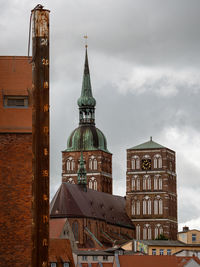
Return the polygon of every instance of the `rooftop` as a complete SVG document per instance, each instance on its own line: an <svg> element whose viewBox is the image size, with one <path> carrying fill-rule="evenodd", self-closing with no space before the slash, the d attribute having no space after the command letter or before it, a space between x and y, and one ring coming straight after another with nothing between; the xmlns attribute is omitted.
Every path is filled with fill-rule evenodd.
<svg viewBox="0 0 200 267"><path fill-rule="evenodd" d="M141 144L128 149L129 150L134 150L149 149L158 149L165 148L165 147L157 143L152 140L152 137L150 137L150 140L146 142Z"/></svg>

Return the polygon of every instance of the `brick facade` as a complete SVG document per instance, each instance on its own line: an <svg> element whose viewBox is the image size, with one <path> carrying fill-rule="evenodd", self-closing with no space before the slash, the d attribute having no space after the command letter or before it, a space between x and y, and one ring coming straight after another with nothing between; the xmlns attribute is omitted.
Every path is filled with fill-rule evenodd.
<svg viewBox="0 0 200 267"><path fill-rule="evenodd" d="M0 133L0 201L1 205L0 214L0 238L1 242L0 249L0 266L30 266L31 260L31 253L32 249L31 234L32 217L31 210L32 188L32 180L31 176L32 170L32 135L27 133Z"/></svg>
<svg viewBox="0 0 200 267"><path fill-rule="evenodd" d="M176 165L175 152L164 147L159 149L137 149L139 150L131 149L127 149L127 191L126 195L127 201L127 212L136 228L136 239L155 239L161 234L170 239L177 240L177 204L176 181ZM147 170L141 168L143 158L149 158L151 162L151 168ZM154 162L160 158L160 163ZM136 163L136 159L138 160L138 164Z"/></svg>
<svg viewBox="0 0 200 267"><path fill-rule="evenodd" d="M112 194L112 154L105 152L101 150L95 150L93 151L83 151L83 155L85 163L85 167L87 172L87 186L90 188L98 191ZM62 182L68 182L77 184L77 173L80 159L81 151L76 151L72 152L62 151Z"/></svg>

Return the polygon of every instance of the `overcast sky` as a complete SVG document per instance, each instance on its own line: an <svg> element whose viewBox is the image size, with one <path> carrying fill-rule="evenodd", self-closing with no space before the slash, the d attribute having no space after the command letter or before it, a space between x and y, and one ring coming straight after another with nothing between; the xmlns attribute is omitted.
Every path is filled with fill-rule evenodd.
<svg viewBox="0 0 200 267"><path fill-rule="evenodd" d="M113 153L113 170L114 194L125 195L126 149L147 141L153 135L153 140L175 151L177 156L178 208L179 229L185 225L194 228L200 229L200 118L199 110L200 96L200 77L199 73L200 65L200 0L194 0L91 0L66 0L50 1L39 2L46 7L51 10L50 16L51 94L51 194L54 194L61 182L61 151L66 149L67 138L73 129L78 126L78 113L77 100L80 95L83 71L84 57L84 34L88 35L88 49L90 70L93 94L97 101L96 112L96 126L103 131L107 139L109 151ZM38 2L21 0L0 0L0 31L1 35L0 50L0 55L27 55L29 19L31 10L35 7Z"/></svg>

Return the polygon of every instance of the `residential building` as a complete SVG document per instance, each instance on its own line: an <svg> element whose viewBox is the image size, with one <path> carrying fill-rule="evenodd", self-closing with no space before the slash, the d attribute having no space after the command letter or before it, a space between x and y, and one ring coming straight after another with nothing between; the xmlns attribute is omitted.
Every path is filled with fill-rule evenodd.
<svg viewBox="0 0 200 267"><path fill-rule="evenodd" d="M200 231L195 229L189 230L189 227L185 227L187 226L183 227L183 231L182 232L178 232L178 236L177 234L178 240L179 240L185 243L190 244L200 244Z"/></svg>

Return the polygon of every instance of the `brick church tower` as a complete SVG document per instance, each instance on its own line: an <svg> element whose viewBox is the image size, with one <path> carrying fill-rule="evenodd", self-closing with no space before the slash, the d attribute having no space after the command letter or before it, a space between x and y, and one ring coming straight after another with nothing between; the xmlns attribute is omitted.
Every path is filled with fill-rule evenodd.
<svg viewBox="0 0 200 267"><path fill-rule="evenodd" d="M127 203L127 212L132 221L135 225L136 229L136 239L155 239L162 235L163 235L169 239L176 240L177 238L177 207L176 172L176 163L175 152L154 142L151 137L149 141L134 147L127 149L127 191L126 195Z"/></svg>
<svg viewBox="0 0 200 267"><path fill-rule="evenodd" d="M67 143L67 149L62 152L62 181L77 184L78 182L77 176L77 172L79 168L80 159L82 150L83 154L83 159L85 163L85 167L87 174L87 186L91 189L97 190L98 191L112 194L112 155L107 149L107 144L106 139L104 135L99 129L95 127L95 109L96 101L93 96L92 93L89 68L87 50L86 46L85 57L85 61L83 78L81 95L78 100L79 112L79 127L74 130L69 137Z"/></svg>

